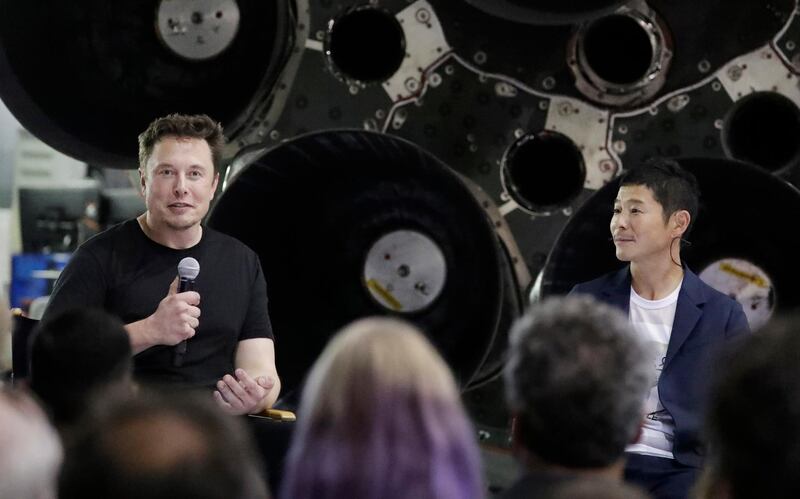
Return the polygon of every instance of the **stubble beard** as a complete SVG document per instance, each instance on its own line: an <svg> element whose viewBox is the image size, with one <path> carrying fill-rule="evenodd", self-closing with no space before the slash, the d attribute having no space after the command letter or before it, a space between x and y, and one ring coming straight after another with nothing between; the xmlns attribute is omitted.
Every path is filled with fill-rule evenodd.
<svg viewBox="0 0 800 499"><path fill-rule="evenodd" d="M189 230L200 224L199 220L195 221L181 223L177 223L169 221L166 221L166 225L171 229L177 231L184 231Z"/></svg>
<svg viewBox="0 0 800 499"><path fill-rule="evenodd" d="M170 229L176 231L180 232L189 230L199 225L203 217L201 217L185 219L180 216L173 218L168 216L164 218L164 225Z"/></svg>

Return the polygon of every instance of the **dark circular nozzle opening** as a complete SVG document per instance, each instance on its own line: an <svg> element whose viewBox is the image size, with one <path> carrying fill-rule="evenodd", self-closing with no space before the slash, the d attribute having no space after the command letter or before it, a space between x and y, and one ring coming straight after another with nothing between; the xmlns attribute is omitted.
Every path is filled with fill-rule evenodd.
<svg viewBox="0 0 800 499"><path fill-rule="evenodd" d="M773 172L796 164L800 158L800 108L786 96L772 92L756 92L741 99L731 108L724 120L722 132L722 145L727 155L732 158L755 164L769 171Z"/></svg>
<svg viewBox="0 0 800 499"><path fill-rule="evenodd" d="M507 189L512 198L523 207L535 212L544 212L565 206L580 193L585 181L586 172L582 154L574 142L563 134L549 131L543 131L536 134L526 135L516 141L506 152L502 161L503 178Z"/></svg>
<svg viewBox="0 0 800 499"><path fill-rule="evenodd" d="M362 83L368 83L386 80L394 74L401 65L405 55L405 38L401 25L394 16L384 10L372 7L360 7L346 12L329 24L325 51L334 70L345 79Z"/></svg>
<svg viewBox="0 0 800 499"><path fill-rule="evenodd" d="M612 84L623 85L632 84L639 81L647 76L653 62L655 48L648 33L638 21L629 15L610 15L591 22L585 32L583 43L583 49L585 56L585 64L601 79Z"/></svg>

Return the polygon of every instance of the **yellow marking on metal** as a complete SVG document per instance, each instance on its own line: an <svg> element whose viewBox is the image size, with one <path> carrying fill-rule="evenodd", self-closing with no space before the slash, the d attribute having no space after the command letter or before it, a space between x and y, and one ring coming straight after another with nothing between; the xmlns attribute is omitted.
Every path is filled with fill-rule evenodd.
<svg viewBox="0 0 800 499"><path fill-rule="evenodd" d="M723 263L720 265L720 269L744 280L748 281L757 286L763 288L767 288L768 286L766 280L762 277L758 275L749 273L736 268L732 265L728 263Z"/></svg>
<svg viewBox="0 0 800 499"><path fill-rule="evenodd" d="M368 279L367 282L367 286L383 298L394 310L399 311L403 309L402 304L387 290L383 287L374 279Z"/></svg>

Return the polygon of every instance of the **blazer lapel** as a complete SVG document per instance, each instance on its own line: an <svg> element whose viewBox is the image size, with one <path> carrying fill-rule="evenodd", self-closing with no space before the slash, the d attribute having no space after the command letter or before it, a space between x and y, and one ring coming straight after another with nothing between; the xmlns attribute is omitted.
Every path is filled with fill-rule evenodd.
<svg viewBox="0 0 800 499"><path fill-rule="evenodd" d="M702 315L702 310L701 305L706 301L702 289L702 282L693 272L684 266L684 277L682 287L678 299L674 321L666 355L664 368L666 368L674 357L682 345L689 336Z"/></svg>

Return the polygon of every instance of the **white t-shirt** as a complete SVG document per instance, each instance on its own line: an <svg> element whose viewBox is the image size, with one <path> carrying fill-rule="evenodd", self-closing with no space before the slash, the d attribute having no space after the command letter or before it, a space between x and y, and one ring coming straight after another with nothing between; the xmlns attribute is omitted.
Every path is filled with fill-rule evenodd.
<svg viewBox="0 0 800 499"><path fill-rule="evenodd" d="M626 448L626 452L673 459L673 445L674 423L673 419L660 402L658 387L658 381L663 369L675 315L679 293L682 286L682 282L667 296L658 300L647 300L638 295L631 286L629 316L632 326L648 345L652 356L653 375L649 395L645 403L645 416L641 435L638 441Z"/></svg>

